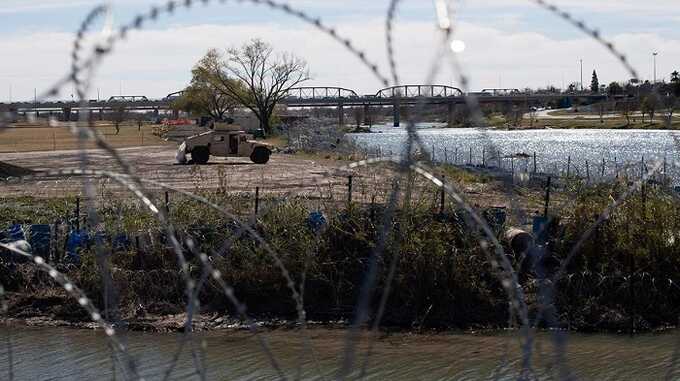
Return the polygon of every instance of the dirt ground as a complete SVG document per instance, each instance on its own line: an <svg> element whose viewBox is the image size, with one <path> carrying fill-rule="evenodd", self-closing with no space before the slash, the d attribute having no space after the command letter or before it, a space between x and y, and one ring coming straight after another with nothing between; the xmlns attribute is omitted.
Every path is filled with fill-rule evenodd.
<svg viewBox="0 0 680 381"><path fill-rule="evenodd" d="M318 189L348 183L337 170L345 164L328 160L317 160L303 159L292 155L274 154L267 165L255 165L247 158L212 158L208 164L203 166L179 165L175 163L175 146L150 146L146 147L122 148L118 151L125 161L133 166L135 173L142 178L161 182L186 191L196 191L218 189L230 192L249 192L260 186L262 192L272 191L314 194ZM81 164L80 152L76 150L65 150L0 154L0 161L13 165L36 171L79 169ZM37 197L54 197L80 194L82 190L82 179L65 177L34 180L24 183L11 183L0 186L3 196L14 196L29 195ZM114 172L122 172L115 160L102 150L86 150L90 169L106 170ZM95 183L98 190L103 187L110 191L118 186L109 180L96 179ZM33 183L38 186L26 186Z"/></svg>
<svg viewBox="0 0 680 381"><path fill-rule="evenodd" d="M196 193L205 191L241 194L251 197L259 186L261 198L288 196L302 197L316 202L345 204L348 198L348 176L352 174L352 201L386 203L396 171L386 166L363 167L349 172L344 169L350 162L324 158L324 156L274 154L267 165L255 165L246 158L211 158L208 165L199 166L175 164L175 146L157 146L122 148L117 151L141 178L161 182L178 189ZM460 170L464 175L456 179L446 174L448 181L454 184L464 198L473 206L488 207L505 207L514 211L521 218L542 208L544 190L540 184L508 185L508 180L475 174L475 170ZM8 198L26 196L41 198L58 198L83 194L83 177L55 177L51 178L39 178L22 182L12 181L0 183L0 197ZM65 150L0 154L0 161L34 171L80 169L80 152L76 150ZM412 199L423 205L438 209L440 201L440 190L422 178L417 176L416 187ZM91 177L97 195L102 199L114 197L121 200L133 200L132 194L123 187L108 179ZM102 150L86 150L90 168L115 172L121 172L116 162ZM163 189L151 185L146 188L160 198ZM451 205L452 199L447 196L447 204ZM559 195L554 195L553 202L558 201Z"/></svg>

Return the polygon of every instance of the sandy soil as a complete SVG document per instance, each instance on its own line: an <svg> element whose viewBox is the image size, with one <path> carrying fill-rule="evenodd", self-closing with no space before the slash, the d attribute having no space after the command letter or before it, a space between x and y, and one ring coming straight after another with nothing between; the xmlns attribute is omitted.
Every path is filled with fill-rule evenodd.
<svg viewBox="0 0 680 381"><path fill-rule="evenodd" d="M343 204L347 202L348 176L353 175L352 201L370 203L385 203L388 199L395 171L385 167L366 167L351 171L342 170L350 162L297 155L274 154L267 165L255 165L246 158L212 158L208 165L199 166L175 164L175 146L146 147L122 148L118 151L125 161L133 166L135 173L144 179L157 181L179 189L195 193L203 191L219 191L252 196L258 186L262 197L301 196L316 202ZM505 180L498 178L486 182L465 181L454 184L463 197L472 205L484 207L492 206L505 207L520 214L520 218L542 208L543 188L540 181L533 185L511 185ZM83 194L83 177L54 177L30 180L22 183L15 181L0 183L0 197L31 196L41 198L56 198ZM44 151L25 153L0 153L0 161L36 171L80 169L80 151ZM435 209L439 208L439 190L419 176L412 199ZM123 187L108 179L94 178L95 191L101 199L112 197L131 200L134 196ZM120 168L111 156L100 150L87 150L89 168L120 172ZM161 187L147 186L149 190L160 197ZM554 204L560 204L558 195L553 195ZM452 203L451 199L447 197L447 203Z"/></svg>
<svg viewBox="0 0 680 381"><path fill-rule="evenodd" d="M122 148L117 151L126 162L133 166L135 173L142 178L162 182L174 187L189 191L213 189L223 189L230 192L251 191L258 187L265 191L305 193L309 194L330 186L345 186L347 173L338 171L345 163L336 161L304 159L293 155L274 154L267 165L252 164L248 158L211 158L210 164L202 166L180 165L175 164L175 146L154 146L149 147ZM0 154L0 161L36 171L79 169L81 162L80 152L74 150ZM27 183L13 183L0 185L3 196L31 195L38 197L49 197L79 194L82 190L82 179L74 178L47 178L28 182L35 183L38 187L27 187ZM88 168L121 172L120 168L112 157L102 150L87 150ZM109 181L97 180L98 187L104 186L111 190L117 186Z"/></svg>

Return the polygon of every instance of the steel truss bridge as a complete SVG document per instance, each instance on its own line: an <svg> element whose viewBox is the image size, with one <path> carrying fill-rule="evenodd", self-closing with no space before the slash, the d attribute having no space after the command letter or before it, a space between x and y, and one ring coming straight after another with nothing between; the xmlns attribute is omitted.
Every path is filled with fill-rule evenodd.
<svg viewBox="0 0 680 381"><path fill-rule="evenodd" d="M544 104L551 101L569 99L579 99L593 102L606 99L607 95L573 94L527 94L514 89L486 89L482 92L465 94L460 88L444 85L401 85L378 90L375 94L359 95L355 90L339 87L298 87L290 89L281 103L292 108L334 107L338 109L339 123L344 125L344 107L363 107L366 116L372 107L394 107L394 126L400 126L401 106L426 105L447 105L449 113L453 113L458 105L463 105L471 101L481 104L505 104L531 106ZM36 103L32 102L0 103L0 112L18 115L33 114L37 116L59 115L68 120L73 117L77 118L80 112L91 112L96 120L98 114L100 119L104 113L115 112L120 110L153 112L157 115L161 112L172 111L172 102L183 94L179 91L159 100L150 100L145 97L113 97L106 101L91 100L82 103L57 101Z"/></svg>

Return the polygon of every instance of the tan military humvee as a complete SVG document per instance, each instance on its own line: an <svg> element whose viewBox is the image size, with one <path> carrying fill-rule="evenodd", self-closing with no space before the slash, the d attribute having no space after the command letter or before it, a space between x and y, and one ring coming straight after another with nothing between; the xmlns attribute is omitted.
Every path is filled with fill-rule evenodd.
<svg viewBox="0 0 680 381"><path fill-rule="evenodd" d="M210 156L225 157L249 157L252 162L258 164L266 164L269 160L271 153L271 146L267 144L255 141L252 136L241 130L238 126L230 125L221 125L217 124L215 129L204 133L186 138L179 148L176 156L178 163L183 164L187 163L186 154L190 154L192 159L187 162L190 164L206 164L209 160Z"/></svg>

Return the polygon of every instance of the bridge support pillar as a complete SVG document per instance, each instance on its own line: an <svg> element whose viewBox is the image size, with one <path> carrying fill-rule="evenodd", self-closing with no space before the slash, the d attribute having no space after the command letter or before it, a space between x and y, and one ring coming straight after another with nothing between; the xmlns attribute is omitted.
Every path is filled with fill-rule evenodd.
<svg viewBox="0 0 680 381"><path fill-rule="evenodd" d="M372 126L372 119L370 115L370 104L366 103L368 104L364 104L364 124L367 125Z"/></svg>
<svg viewBox="0 0 680 381"><path fill-rule="evenodd" d="M401 114L400 103L400 99L398 95L395 99L393 107L393 111L394 127L400 127L400 118Z"/></svg>
<svg viewBox="0 0 680 381"><path fill-rule="evenodd" d="M103 110L101 107L98 112L99 117L98 115L100 121L104 120L103 119Z"/></svg>
<svg viewBox="0 0 680 381"><path fill-rule="evenodd" d="M70 107L66 107L62 109L63 121L66 122L70 121L71 115L71 109Z"/></svg>
<svg viewBox="0 0 680 381"><path fill-rule="evenodd" d="M343 103L339 101L338 110L339 125L341 128L344 127L345 122L344 119L345 119Z"/></svg>
<svg viewBox="0 0 680 381"><path fill-rule="evenodd" d="M453 127L455 119L456 107L456 102L452 102L448 104L448 127Z"/></svg>

